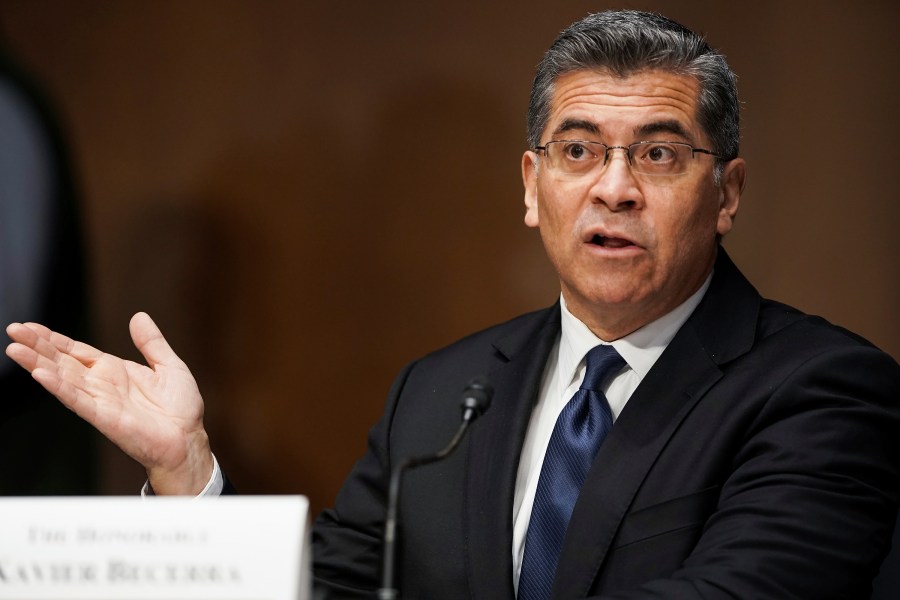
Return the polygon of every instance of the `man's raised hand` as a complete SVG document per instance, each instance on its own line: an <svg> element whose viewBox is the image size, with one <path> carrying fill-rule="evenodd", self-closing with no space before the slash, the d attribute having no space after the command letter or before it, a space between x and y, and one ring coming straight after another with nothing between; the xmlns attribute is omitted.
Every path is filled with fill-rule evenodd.
<svg viewBox="0 0 900 600"><path fill-rule="evenodd" d="M69 408L88 422L146 468L152 486L157 494L197 494L204 488L212 472L213 461L206 432L203 426L203 402L196 383L187 366L173 351L158 328L146 313L138 313L131 319L130 330L133 341L147 362L145 366L110 355L35 323L10 324L6 331L13 341L6 349L7 355L30 372L35 379Z"/></svg>

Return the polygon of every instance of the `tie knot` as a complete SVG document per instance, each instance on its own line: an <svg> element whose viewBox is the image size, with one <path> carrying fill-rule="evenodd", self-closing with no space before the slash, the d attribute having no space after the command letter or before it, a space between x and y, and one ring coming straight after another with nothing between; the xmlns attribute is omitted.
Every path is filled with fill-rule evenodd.
<svg viewBox="0 0 900 600"><path fill-rule="evenodd" d="M601 386L609 376L623 367L626 363L613 346L606 344L601 344L591 349L586 356L586 371L584 379L581 385L581 389L600 391Z"/></svg>

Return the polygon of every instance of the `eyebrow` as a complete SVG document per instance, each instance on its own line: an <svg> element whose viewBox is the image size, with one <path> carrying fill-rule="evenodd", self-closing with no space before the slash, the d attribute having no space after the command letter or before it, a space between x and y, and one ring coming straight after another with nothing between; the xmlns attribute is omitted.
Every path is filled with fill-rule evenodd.
<svg viewBox="0 0 900 600"><path fill-rule="evenodd" d="M685 127L678 120L662 120L648 123L635 127L633 131L636 138L645 138L654 134L663 133L671 134L689 140L691 139ZM599 125L594 122L582 119L565 119L555 130L552 134L557 135L565 132L574 131L581 131L596 135L601 135L602 131Z"/></svg>
<svg viewBox="0 0 900 600"><path fill-rule="evenodd" d="M600 127L595 123L590 121L579 119L566 119L554 130L554 135L569 131L580 130L593 134L600 134Z"/></svg>
<svg viewBox="0 0 900 600"><path fill-rule="evenodd" d="M657 121L645 124L634 129L634 134L639 137L644 137L659 133L669 133L690 140L690 137L685 128L680 122L673 120L666 120L662 121Z"/></svg>

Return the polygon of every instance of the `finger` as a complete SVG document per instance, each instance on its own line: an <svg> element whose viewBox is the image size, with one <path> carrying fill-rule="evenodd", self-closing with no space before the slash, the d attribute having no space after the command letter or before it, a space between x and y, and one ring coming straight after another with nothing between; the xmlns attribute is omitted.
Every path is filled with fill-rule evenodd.
<svg viewBox="0 0 900 600"><path fill-rule="evenodd" d="M15 324L18 326L15 332L18 336L23 338L23 342L37 349L38 344L43 341L49 344L53 331L41 324L33 322Z"/></svg>
<svg viewBox="0 0 900 600"><path fill-rule="evenodd" d="M18 325L25 327L31 331L36 335L45 339L49 340L50 334L53 332L49 328L39 323L33 322L25 322Z"/></svg>
<svg viewBox="0 0 900 600"><path fill-rule="evenodd" d="M24 344L17 342L13 342L6 347L6 355L20 366L24 368L30 372L37 368L38 359L40 356L36 351Z"/></svg>
<svg viewBox="0 0 900 600"><path fill-rule="evenodd" d="M155 369L156 365L164 365L181 362L168 343L159 329L150 317L145 312L139 312L132 317L129 326L134 344L144 357L150 367Z"/></svg>
<svg viewBox="0 0 900 600"><path fill-rule="evenodd" d="M58 398L68 405L74 392L66 392L70 386L73 390L86 391L84 387L85 376L88 372L88 368L76 361L69 358L61 363L55 362L43 356L32 349L17 343L8 345L6 352L11 359L31 373L33 377ZM60 387L63 383L67 384L60 392ZM65 398L59 395L61 393L66 394Z"/></svg>
<svg viewBox="0 0 900 600"><path fill-rule="evenodd" d="M19 346L11 345L8 351L8 355L25 369L32 371L36 368L45 368L49 369L64 368L82 374L85 368L93 364L103 354L84 344L77 343L38 324L28 323L8 328L11 338L18 340Z"/></svg>
<svg viewBox="0 0 900 600"><path fill-rule="evenodd" d="M6 331L7 335L14 341L30 347L35 343L39 336L37 332L21 323L12 323L7 326Z"/></svg>
<svg viewBox="0 0 900 600"><path fill-rule="evenodd" d="M77 360L89 366L102 357L103 353L99 350L85 343L74 340L63 334L51 330L45 326L38 323L24 323L25 327L29 328L37 335L39 339L44 340L53 348L58 351L71 356Z"/></svg>
<svg viewBox="0 0 900 600"><path fill-rule="evenodd" d="M97 401L81 388L73 383L76 378L70 374L66 376L60 376L57 371L37 367L32 373L33 378L50 393L54 395L65 406L90 423L94 424L93 420L97 413Z"/></svg>
<svg viewBox="0 0 900 600"><path fill-rule="evenodd" d="M85 365L90 366L100 359L105 353L83 342L71 339L59 333L53 332L49 341L52 346L58 350L74 358Z"/></svg>
<svg viewBox="0 0 900 600"><path fill-rule="evenodd" d="M30 372L38 368L45 368L50 370L54 370L58 367L54 361L44 356L31 347L20 343L15 342L7 346L6 352L7 356L21 366Z"/></svg>
<svg viewBox="0 0 900 600"><path fill-rule="evenodd" d="M39 332L25 324L15 323L7 327L7 332L14 342L7 347L7 355L24 368L30 371L41 366L53 368L46 362L75 361L71 358L66 358L57 351Z"/></svg>
<svg viewBox="0 0 900 600"><path fill-rule="evenodd" d="M7 328L7 332L10 338L22 345L32 349L39 354L55 362L74 360L83 364L90 365L101 357L103 353L85 343L77 342L38 323L12 323Z"/></svg>

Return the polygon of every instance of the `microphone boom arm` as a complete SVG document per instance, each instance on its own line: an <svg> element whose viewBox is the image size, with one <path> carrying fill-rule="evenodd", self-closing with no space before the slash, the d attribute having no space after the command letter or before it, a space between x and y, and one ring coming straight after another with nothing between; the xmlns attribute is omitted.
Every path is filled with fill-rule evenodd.
<svg viewBox="0 0 900 600"><path fill-rule="evenodd" d="M463 419L455 434L445 448L432 455L406 458L392 469L389 484L388 501L383 538L382 584L377 593L378 600L395 600L399 597L393 581L395 572L397 529L399 510L399 496L403 475L406 470L433 463L445 459L457 448L471 423L488 409L493 391L490 385L475 379L467 386L462 399Z"/></svg>

